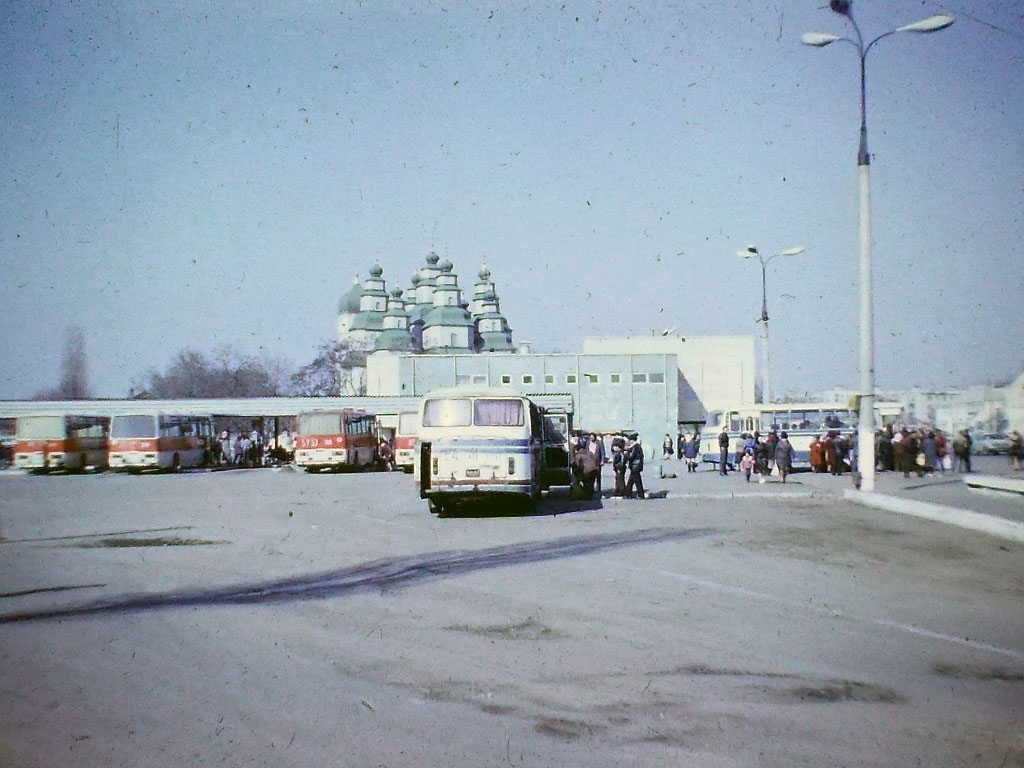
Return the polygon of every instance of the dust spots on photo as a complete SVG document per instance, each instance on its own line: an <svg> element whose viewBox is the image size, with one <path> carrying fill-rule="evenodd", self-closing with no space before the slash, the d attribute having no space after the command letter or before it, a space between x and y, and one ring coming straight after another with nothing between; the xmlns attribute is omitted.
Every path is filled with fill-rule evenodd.
<svg viewBox="0 0 1024 768"><path fill-rule="evenodd" d="M525 620L517 623L482 626L456 625L445 627L446 630L471 634L493 639L510 640L528 640L532 641L550 639L560 639L567 636L562 633L555 631L539 622L534 617L530 617Z"/></svg>
<svg viewBox="0 0 1024 768"><path fill-rule="evenodd" d="M63 545L64 547L89 549L94 548L131 548L154 547L204 546L225 544L230 542L225 541L184 538L173 536L167 537L113 537L94 539L80 543Z"/></svg>
<svg viewBox="0 0 1024 768"><path fill-rule="evenodd" d="M778 692L782 699L790 701L797 701L813 703L828 703L851 702L895 704L905 702L905 698L892 689L884 686L850 681L831 681L822 685L805 685L782 690Z"/></svg>
<svg viewBox="0 0 1024 768"><path fill-rule="evenodd" d="M575 741L593 736L597 732L603 730L603 726L583 720L558 717L541 717L534 723L534 730L539 733L565 741Z"/></svg>
<svg viewBox="0 0 1024 768"><path fill-rule="evenodd" d="M988 664L962 664L954 662L936 662L933 666L933 671L940 676L959 679L970 679L984 681L997 681L1017 683L1024 682L1024 670L1019 669L1013 670L996 665Z"/></svg>

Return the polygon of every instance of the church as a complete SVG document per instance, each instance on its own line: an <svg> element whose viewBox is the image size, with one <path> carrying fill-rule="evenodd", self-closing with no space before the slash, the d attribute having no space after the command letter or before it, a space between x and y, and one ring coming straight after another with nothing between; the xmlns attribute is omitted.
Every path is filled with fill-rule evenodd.
<svg viewBox="0 0 1024 768"><path fill-rule="evenodd" d="M361 284L357 278L353 286L339 301L337 339L352 349L370 353L383 351L410 354L426 353L433 354L513 353L512 330L502 312L494 284L486 264L480 269L471 300L466 301L451 262L432 252L426 256L425 263L412 277L410 288L395 287L388 291L381 266L376 263L369 269L369 277Z"/></svg>

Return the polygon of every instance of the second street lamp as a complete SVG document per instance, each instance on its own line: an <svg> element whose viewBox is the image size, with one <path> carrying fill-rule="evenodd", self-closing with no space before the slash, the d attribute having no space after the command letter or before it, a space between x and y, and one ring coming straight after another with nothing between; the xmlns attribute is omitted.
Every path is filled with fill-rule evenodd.
<svg viewBox="0 0 1024 768"><path fill-rule="evenodd" d="M786 256L799 254L805 250L803 246L794 247L766 257L761 254L754 245L750 245L743 251L738 251L738 256L745 259L755 257L760 261L762 274L762 308L759 320L762 324L762 403L767 404L771 402L770 370L770 360L768 322L769 318L767 309L766 294L766 274L767 264L779 256Z"/></svg>
<svg viewBox="0 0 1024 768"><path fill-rule="evenodd" d="M860 327L861 331L860 354L860 392L858 434L858 467L861 478L860 489L873 492L875 483L874 406L874 362L870 206L870 158L867 139L865 62L869 50L879 41L898 32L930 33L946 28L954 22L954 16L947 14L935 15L881 34L865 45L861 32L853 16L852 3L848 0L830 0L829 8L846 17L856 33L856 40L825 33L805 33L801 39L804 44L820 48L837 41L849 43L857 49L860 61L860 101L861 113L860 142L858 152L858 170L860 194Z"/></svg>

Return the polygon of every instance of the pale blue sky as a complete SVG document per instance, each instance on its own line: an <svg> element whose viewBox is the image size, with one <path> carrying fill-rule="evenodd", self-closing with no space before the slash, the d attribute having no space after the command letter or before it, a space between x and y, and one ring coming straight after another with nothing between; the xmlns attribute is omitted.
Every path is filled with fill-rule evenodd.
<svg viewBox="0 0 1024 768"><path fill-rule="evenodd" d="M486 258L517 340L530 339L538 351L578 351L585 335L642 334L675 326L681 335L758 334L760 269L734 254L751 242L767 253L803 244L807 252L771 263L768 287L775 392L856 385L858 352L857 59L849 45L815 49L799 44L803 31L849 32L825 2L690 1L671 3L433 3L4 2L0 24L0 202L1 398L27 397L58 382L65 327L77 323L85 332L90 381L96 395L118 396L186 345L209 351L224 343L305 363L334 331L337 298L378 259L390 285L404 286L431 249L452 260L466 289ZM1015 2L859 2L854 9L867 37L935 13L956 12L957 24L935 35L898 35L880 42L868 59L878 386L959 385L1009 377L1024 369L1024 92L1024 7Z"/></svg>

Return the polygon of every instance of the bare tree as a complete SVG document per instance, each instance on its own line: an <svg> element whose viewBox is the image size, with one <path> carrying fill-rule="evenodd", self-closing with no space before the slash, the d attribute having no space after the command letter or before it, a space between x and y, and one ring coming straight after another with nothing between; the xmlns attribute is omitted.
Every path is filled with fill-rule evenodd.
<svg viewBox="0 0 1024 768"><path fill-rule="evenodd" d="M59 385L53 389L45 390L37 394L34 399L39 400L61 400L86 399L90 397L87 379L84 333L79 326L70 326L67 331L61 367L61 377Z"/></svg>
<svg viewBox="0 0 1024 768"><path fill-rule="evenodd" d="M352 346L346 342L332 341L324 341L318 348L317 356L312 361L298 370L291 378L291 388L294 394L302 396L335 396L341 394L360 394L361 387L354 372L365 367L367 353Z"/></svg>
<svg viewBox="0 0 1024 768"><path fill-rule="evenodd" d="M179 351L163 373L151 371L143 388L148 396L158 398L216 398L273 396L284 394L285 366L278 359L247 355L230 346L219 347L211 356L190 348Z"/></svg>

